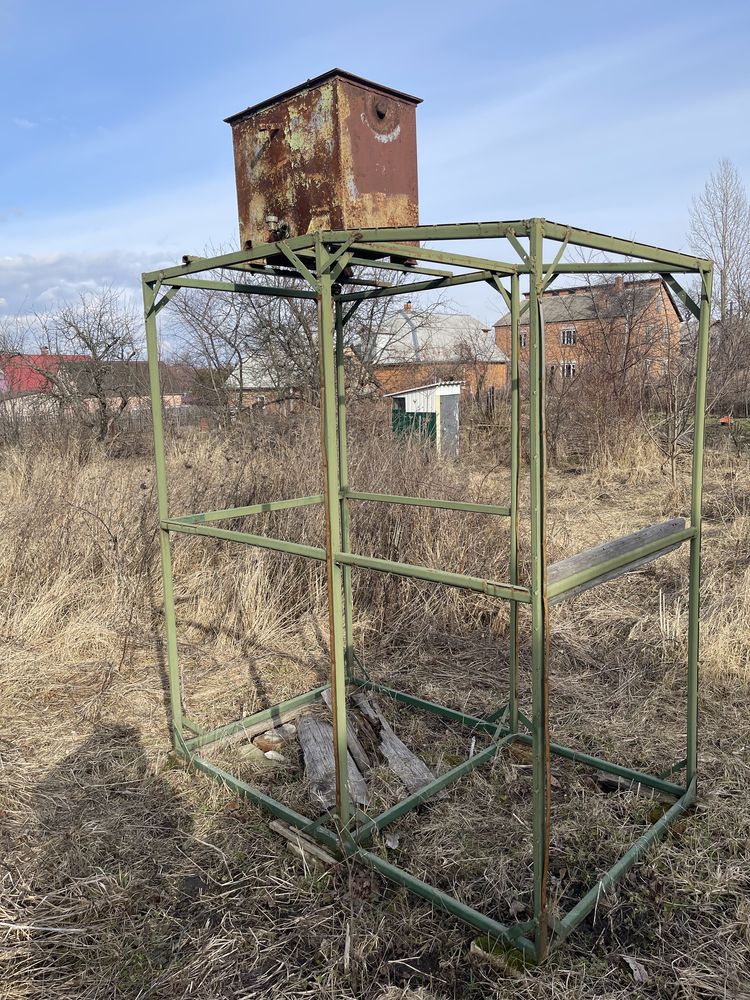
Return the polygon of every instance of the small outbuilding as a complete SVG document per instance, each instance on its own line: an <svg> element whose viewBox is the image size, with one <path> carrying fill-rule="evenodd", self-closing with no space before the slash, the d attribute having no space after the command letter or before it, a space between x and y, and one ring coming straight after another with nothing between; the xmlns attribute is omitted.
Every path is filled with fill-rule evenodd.
<svg viewBox="0 0 750 1000"><path fill-rule="evenodd" d="M412 387L384 395L392 400L392 426L395 433L401 436L415 432L422 433L434 442L440 455L457 458L459 446L459 425L460 399L463 382L450 381Z"/></svg>

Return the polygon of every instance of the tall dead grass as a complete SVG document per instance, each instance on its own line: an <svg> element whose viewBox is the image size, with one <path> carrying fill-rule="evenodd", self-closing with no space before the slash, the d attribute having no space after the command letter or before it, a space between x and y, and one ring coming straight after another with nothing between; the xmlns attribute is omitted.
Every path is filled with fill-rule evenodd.
<svg viewBox="0 0 750 1000"><path fill-rule="evenodd" d="M0 841L6 869L0 879L0 997L220 997L445 998L744 997L747 991L750 814L746 807L750 664L750 468L747 458L712 442L707 460L702 633L701 804L697 813L601 904L551 964L518 983L466 962L467 929L369 875L349 869L323 874L292 868L259 813L170 763L162 640L163 626L152 465L147 444L115 459L70 437L3 449L1 465L0 628L4 640L0 658ZM655 772L683 755L687 580L685 548L640 571L553 609L551 713L559 739ZM184 535L173 544L180 650L190 715L207 724L222 723L310 686L325 673L328 637L322 567L304 559ZM508 609L483 596L355 570L356 640L373 677L457 706L485 712L502 701ZM528 905L528 766L504 756L443 796L428 812L404 818L400 860L502 919ZM317 427L301 420L280 430L266 421L221 434L184 434L169 442L172 511L186 513L319 492ZM638 441L550 471L550 549L553 560L686 509L688 468L672 488L645 443ZM363 503L351 506L356 551L495 578L507 579L507 524L500 518ZM351 482L362 490L501 502L508 498L508 469L493 437L476 436L459 463L441 463L417 443L396 444L354 416L350 446ZM557 768L552 888L565 905L632 839L653 803L639 795L592 796L588 778L568 766ZM390 707L397 730L439 770L468 751L464 734ZM322 509L309 507L236 523L293 540L322 544ZM644 963L649 980L637 985L623 954ZM522 660L528 663L528 620L521 614Z"/></svg>

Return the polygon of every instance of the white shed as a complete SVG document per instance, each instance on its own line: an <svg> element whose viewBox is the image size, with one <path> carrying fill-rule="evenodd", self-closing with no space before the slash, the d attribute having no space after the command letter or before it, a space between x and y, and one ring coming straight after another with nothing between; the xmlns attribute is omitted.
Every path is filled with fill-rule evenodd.
<svg viewBox="0 0 750 1000"><path fill-rule="evenodd" d="M401 434L411 431L418 430L434 440L440 454L456 457L458 453L459 431L459 406L462 383L458 381L450 381L413 387L386 394L393 401L392 422L394 432Z"/></svg>

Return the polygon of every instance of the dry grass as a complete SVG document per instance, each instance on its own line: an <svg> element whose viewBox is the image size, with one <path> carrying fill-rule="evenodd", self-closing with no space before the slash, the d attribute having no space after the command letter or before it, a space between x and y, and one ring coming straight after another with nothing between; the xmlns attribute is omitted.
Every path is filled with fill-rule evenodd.
<svg viewBox="0 0 750 1000"><path fill-rule="evenodd" d="M309 997L423 1000L452 997L485 998L750 997L750 809L747 804L750 734L750 466L716 441L709 452L706 492L700 805L616 888L546 966L514 981L469 960L470 930L378 879L346 864L330 873L305 871L268 830L265 816L176 764L169 755L159 572L154 533L153 473L148 453L109 459L71 441L47 441L3 451L0 568L0 715L0 833L3 867L0 889L0 998ZM659 770L683 755L686 571L684 551L554 609L551 705L556 737L640 768ZM186 536L174 545L181 650L189 715L211 726L313 685L326 672L327 630L321 568L305 561ZM455 706L487 711L503 699L508 609L479 596L363 572L354 574L358 645L373 677ZM401 820L398 859L501 920L528 904L530 785L527 762L505 753L442 795L438 804ZM170 447L173 510L187 512L315 492L319 487L314 426L300 424L281 436L267 424L236 431L234 439L205 435L176 439ZM550 486L553 559L686 509L686 484L669 487L644 443L632 442L576 469L554 471ZM552 881L561 908L583 892L646 825L654 800L634 793L603 794L580 768L556 762ZM353 527L358 551L504 579L508 539L502 519L364 504L356 508ZM454 467L354 428L351 477L360 489L504 501L508 471L481 441ZM388 704L394 726L439 771L467 754L466 733ZM259 530L319 545L323 527L319 507L258 518ZM280 795L305 805L297 767L282 776ZM383 775L375 804L391 802L396 791ZM625 956L643 963L648 979L637 984Z"/></svg>

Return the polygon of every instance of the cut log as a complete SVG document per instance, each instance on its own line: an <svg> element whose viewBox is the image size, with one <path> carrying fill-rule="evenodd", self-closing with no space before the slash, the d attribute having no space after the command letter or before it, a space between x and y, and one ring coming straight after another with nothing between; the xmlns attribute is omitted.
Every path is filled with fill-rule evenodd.
<svg viewBox="0 0 750 1000"><path fill-rule="evenodd" d="M313 801L327 809L332 809L336 802L336 789L335 764L333 746L333 731L330 724L311 714L306 714L299 718L297 725L297 735L303 751L306 772ZM348 787L350 796L358 805L366 805L368 798L368 787L351 754L347 754L348 762Z"/></svg>
<svg viewBox="0 0 750 1000"><path fill-rule="evenodd" d="M373 728L379 741L379 749L391 768L410 793L416 792L435 779L434 775L423 761L410 750L395 733L385 718L374 700L369 700L362 691L353 694L353 701Z"/></svg>
<svg viewBox="0 0 750 1000"><path fill-rule="evenodd" d="M359 740L355 722L348 714L347 716L347 743L349 752L355 761L362 774L366 774L371 769L372 765L366 753ZM332 713L332 698L330 689L326 689L321 695L322 699Z"/></svg>
<svg viewBox="0 0 750 1000"><path fill-rule="evenodd" d="M559 583L581 572L618 557L625 556L630 552L635 552L643 546L658 541L683 530L685 526L685 519L680 517L671 519L663 523L650 526L628 535L596 546L548 566L548 586ZM644 565L677 548L682 542L678 542L652 554L635 558L621 566L604 572L594 578L550 599L549 603L554 604L579 594L604 582L616 578Z"/></svg>

